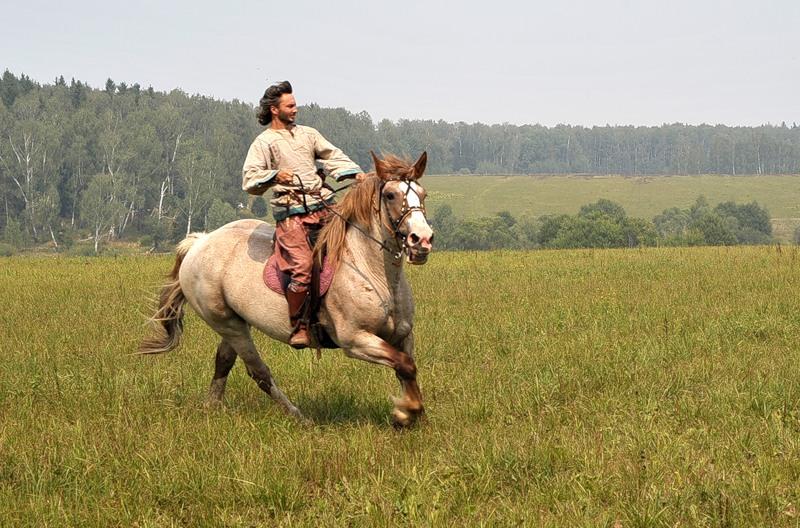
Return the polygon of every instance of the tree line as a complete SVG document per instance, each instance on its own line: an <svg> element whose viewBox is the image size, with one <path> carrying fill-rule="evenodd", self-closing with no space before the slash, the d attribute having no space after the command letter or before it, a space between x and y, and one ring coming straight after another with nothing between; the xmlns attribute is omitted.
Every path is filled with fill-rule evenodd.
<svg viewBox="0 0 800 528"><path fill-rule="evenodd" d="M191 230L209 229L224 220L267 213L262 199L252 201L240 190L241 166L249 144L259 132L252 105L237 100L223 101L175 90L165 92L109 79L101 89L61 77L46 85L6 70L0 79L0 234L5 243L17 247L48 243L59 250L77 240L90 241L95 253L105 239L145 240L156 248L179 239ZM472 124L425 120L373 121L368 114L310 104L301 108L299 122L315 127L366 169L371 167L369 150L412 157L427 149L430 173L498 174L555 173L683 174L690 173L763 174L800 173L800 127L784 125L749 127L666 125L659 127L581 127L562 125L556 127Z"/></svg>
<svg viewBox="0 0 800 528"><path fill-rule="evenodd" d="M737 204L733 202L722 202L712 208L704 197L700 196L691 207L684 209L675 207L666 210L651 220L629 217L621 205L606 199L582 206L576 215L565 214L515 218L509 211L478 218L461 219L455 215L449 205L438 206L431 218L436 235L436 249L464 250L600 248L615 248L653 246L703 246L768 244L773 242L769 212L757 203Z"/></svg>

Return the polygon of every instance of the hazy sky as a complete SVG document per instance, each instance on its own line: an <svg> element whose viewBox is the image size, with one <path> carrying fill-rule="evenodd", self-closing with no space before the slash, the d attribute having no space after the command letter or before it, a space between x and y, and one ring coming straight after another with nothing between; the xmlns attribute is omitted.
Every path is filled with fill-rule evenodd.
<svg viewBox="0 0 800 528"><path fill-rule="evenodd" d="M656 125L671 122L751 125L800 121L800 0L724 1L518 1L492 0L449 2L412 0L379 2L289 0L285 1L89 1L52 2L4 0L0 9L4 16L0 38L0 67L49 83L60 74L101 88L107 78L167 90L178 87L187 92L256 103L268 83L289 78L299 102L367 111L374 119L418 118L487 123L596 124Z"/></svg>

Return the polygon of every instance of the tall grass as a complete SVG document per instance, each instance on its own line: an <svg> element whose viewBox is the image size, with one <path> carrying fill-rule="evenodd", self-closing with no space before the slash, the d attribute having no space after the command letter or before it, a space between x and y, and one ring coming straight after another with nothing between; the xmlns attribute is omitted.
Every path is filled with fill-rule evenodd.
<svg viewBox="0 0 800 528"><path fill-rule="evenodd" d="M0 259L0 512L0 526L207 526L354 525L735 526L798 525L800 490L800 265L797 248L672 249L435 254L426 266L408 270L417 299L417 360L428 419L412 430L397 433L389 424L389 394L399 392L392 372L344 358L339 350L326 352L321 359L259 337L257 343L282 388L315 423L308 427L283 416L237 364L230 376L225 409L208 411L202 404L213 369L214 334L190 312L181 348L161 357L134 356L150 306L145 300L171 266L169 258L63 259Z"/></svg>

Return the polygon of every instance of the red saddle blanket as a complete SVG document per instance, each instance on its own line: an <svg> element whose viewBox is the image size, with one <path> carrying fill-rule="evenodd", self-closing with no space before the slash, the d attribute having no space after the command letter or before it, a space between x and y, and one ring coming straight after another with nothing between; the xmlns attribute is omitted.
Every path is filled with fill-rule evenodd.
<svg viewBox="0 0 800 528"><path fill-rule="evenodd" d="M280 294L285 294L285 291L290 281L290 276L284 273L279 269L274 252L268 259L263 272L263 279L268 288ZM334 270L326 257L323 262L323 267L320 276L320 289L319 296L322 297L326 293L330 286L334 274Z"/></svg>

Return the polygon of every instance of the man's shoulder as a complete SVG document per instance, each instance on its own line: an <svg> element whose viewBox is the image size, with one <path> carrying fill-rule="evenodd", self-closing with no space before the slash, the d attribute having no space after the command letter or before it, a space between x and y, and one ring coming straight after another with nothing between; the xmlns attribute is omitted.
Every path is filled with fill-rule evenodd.
<svg viewBox="0 0 800 528"><path fill-rule="evenodd" d="M275 138L279 138L281 136L268 127L259 134L255 139L255 141L264 142L270 144Z"/></svg>
<svg viewBox="0 0 800 528"><path fill-rule="evenodd" d="M303 125L296 125L297 130L301 132L302 133L314 135L319 135L319 131L314 128L309 126Z"/></svg>

